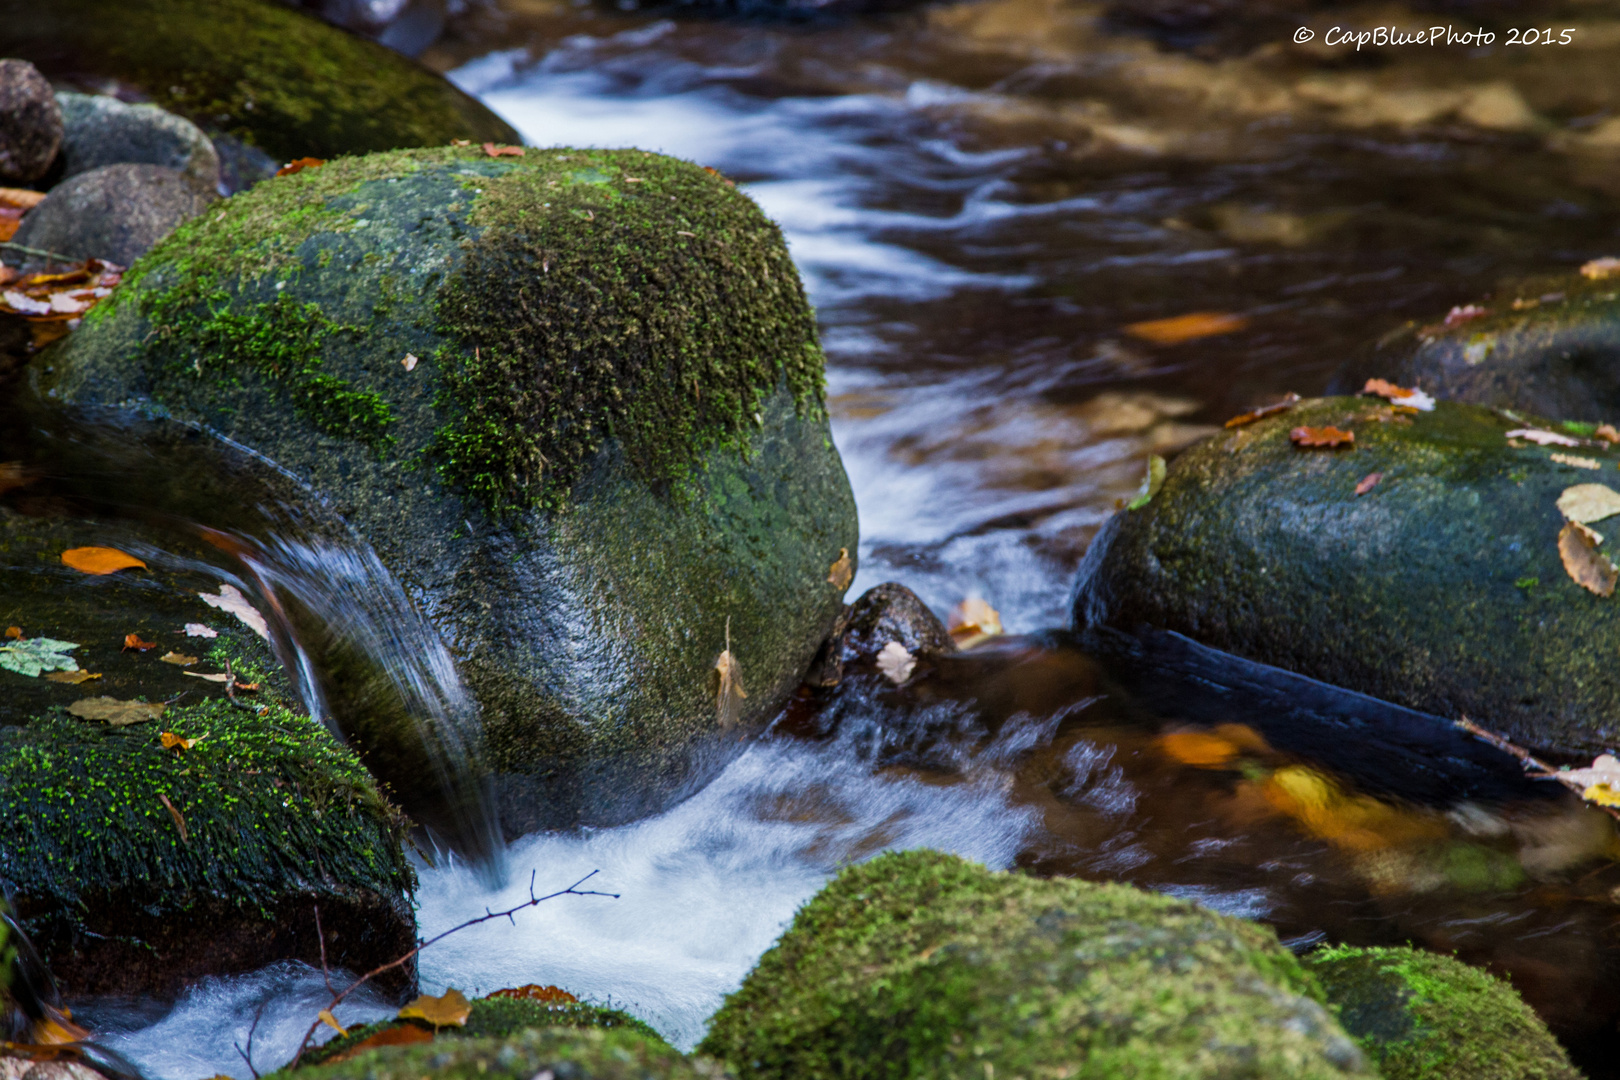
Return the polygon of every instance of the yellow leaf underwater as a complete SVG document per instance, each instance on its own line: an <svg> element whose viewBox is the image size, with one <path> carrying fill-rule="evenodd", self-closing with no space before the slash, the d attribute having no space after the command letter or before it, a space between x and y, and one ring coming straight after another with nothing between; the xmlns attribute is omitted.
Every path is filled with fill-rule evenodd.
<svg viewBox="0 0 1620 1080"><path fill-rule="evenodd" d="M102 673L92 673L81 669L73 671L58 671L45 674L44 678L50 681L75 685L102 677Z"/></svg>
<svg viewBox="0 0 1620 1080"><path fill-rule="evenodd" d="M400 1009L397 1015L398 1019L420 1019L436 1027L453 1026L465 1026L470 1012L470 1004L461 992L449 987L443 995L436 997L422 995Z"/></svg>

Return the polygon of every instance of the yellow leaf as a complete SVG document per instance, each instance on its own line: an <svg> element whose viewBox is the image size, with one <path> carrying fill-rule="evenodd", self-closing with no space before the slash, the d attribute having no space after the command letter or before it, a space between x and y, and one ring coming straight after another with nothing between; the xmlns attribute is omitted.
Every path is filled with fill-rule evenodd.
<svg viewBox="0 0 1620 1080"><path fill-rule="evenodd" d="M436 1027L453 1026L464 1026L470 1013L470 1004L461 992L449 987L444 994L438 997L423 995L401 1008L397 1015L398 1019L420 1019Z"/></svg>
<svg viewBox="0 0 1620 1080"><path fill-rule="evenodd" d="M194 656L187 656L174 651L170 651L160 658L161 662L169 663L179 666L188 666L198 662L198 658Z"/></svg>
<svg viewBox="0 0 1620 1080"><path fill-rule="evenodd" d="M1557 499L1557 507L1567 520L1588 524L1601 520L1620 512L1620 493L1604 484L1590 483L1575 485L1565 489Z"/></svg>
<svg viewBox="0 0 1620 1080"><path fill-rule="evenodd" d="M318 1017L321 1022L332 1028L340 1035L346 1035L347 1031L336 1019L333 1013L328 1009L323 1009L318 1012Z"/></svg>
<svg viewBox="0 0 1620 1080"><path fill-rule="evenodd" d="M969 649L992 637L1001 635L1003 631L998 612L980 597L969 597L951 611L946 621L949 634L961 649Z"/></svg>
<svg viewBox="0 0 1620 1080"><path fill-rule="evenodd" d="M830 566L827 581L841 593L848 589L853 577L852 563L847 548L841 548L838 559Z"/></svg>
<svg viewBox="0 0 1620 1080"><path fill-rule="evenodd" d="M1571 521L1564 526L1558 537L1558 548L1563 565L1571 579L1598 596L1607 597L1613 594L1620 575L1613 563L1596 549L1602 541L1601 536L1583 524Z"/></svg>
<svg viewBox="0 0 1620 1080"><path fill-rule="evenodd" d="M1583 799L1601 806L1620 807L1620 791L1606 783L1599 783L1587 787L1582 793Z"/></svg>
<svg viewBox="0 0 1620 1080"><path fill-rule="evenodd" d="M116 549L92 546L68 549L61 554L61 561L68 566L87 574L100 575L110 574L119 570L133 567L146 568L147 564L141 560Z"/></svg>
<svg viewBox="0 0 1620 1080"><path fill-rule="evenodd" d="M102 678L101 673L91 673L82 669L73 671L58 671L45 674L44 678L50 681L71 684L80 684L87 681Z"/></svg>
<svg viewBox="0 0 1620 1080"><path fill-rule="evenodd" d="M177 748L183 751L191 749L201 738L185 738L171 731L165 731L160 734L161 745L166 749L172 749Z"/></svg>
<svg viewBox="0 0 1620 1080"><path fill-rule="evenodd" d="M111 726L124 726L160 718L166 707L163 703L149 703L119 700L105 696L80 699L68 706L68 712L83 719L104 721Z"/></svg>
<svg viewBox="0 0 1620 1080"><path fill-rule="evenodd" d="M726 647L715 661L714 674L718 721L722 729L733 727L740 721L742 709L741 701L748 696L743 688L740 664L731 651L729 634L730 620L728 616L726 631Z"/></svg>

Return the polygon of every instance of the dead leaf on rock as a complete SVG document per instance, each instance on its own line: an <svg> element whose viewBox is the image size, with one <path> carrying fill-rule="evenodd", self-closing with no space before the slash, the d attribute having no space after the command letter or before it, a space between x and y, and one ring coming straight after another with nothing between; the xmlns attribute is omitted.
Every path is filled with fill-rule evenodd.
<svg viewBox="0 0 1620 1080"><path fill-rule="evenodd" d="M1129 324L1123 328L1127 335L1159 345L1172 345L1207 337L1233 333L1245 329L1250 322L1246 317L1230 313L1203 311L1178 316Z"/></svg>
<svg viewBox="0 0 1620 1080"><path fill-rule="evenodd" d="M183 751L191 749L202 737L192 738L185 738L172 731L165 731L160 734L160 741L164 749L177 749Z"/></svg>
<svg viewBox="0 0 1620 1080"><path fill-rule="evenodd" d="M101 673L92 673L81 669L73 671L58 671L49 673L44 676L48 681L75 685L103 677Z"/></svg>
<svg viewBox="0 0 1620 1080"><path fill-rule="evenodd" d="M1620 260L1613 257L1601 257L1587 262L1580 267L1580 274L1590 280L1602 280L1620 273Z"/></svg>
<svg viewBox="0 0 1620 1080"><path fill-rule="evenodd" d="M1606 597L1613 595L1620 573L1611 561L1597 550L1602 537L1582 523L1571 521L1564 526L1558 537L1558 548L1563 565L1571 579L1597 596Z"/></svg>
<svg viewBox="0 0 1620 1080"><path fill-rule="evenodd" d="M1361 392L1364 395L1373 395L1385 398L1393 404L1419 411L1432 411L1435 407L1435 401L1431 396L1420 390L1400 387L1385 380L1373 378L1368 379Z"/></svg>
<svg viewBox="0 0 1620 1080"><path fill-rule="evenodd" d="M577 1003L579 999L573 994L554 985L527 984L523 986L498 990L487 995L490 998L507 998L537 1001L543 1003L568 1004Z"/></svg>
<svg viewBox="0 0 1620 1080"><path fill-rule="evenodd" d="M89 546L69 549L62 553L60 561L72 568L91 575L106 575L128 568L136 567L146 569L147 563L126 553L113 548Z"/></svg>
<svg viewBox="0 0 1620 1080"><path fill-rule="evenodd" d="M422 995L400 1009L397 1015L398 1019L420 1019L436 1027L464 1026L470 1013L470 1004L463 994L454 988L448 988L443 995L436 997Z"/></svg>
<svg viewBox="0 0 1620 1080"><path fill-rule="evenodd" d="M402 366L406 372L412 372L420 360L414 354L408 353L401 360Z"/></svg>
<svg viewBox="0 0 1620 1080"><path fill-rule="evenodd" d="M166 704L119 700L105 696L78 700L67 707L69 713L82 719L103 721L112 726L125 726L160 718L166 708Z"/></svg>
<svg viewBox="0 0 1620 1080"><path fill-rule="evenodd" d="M525 156L526 151L522 147L498 145L492 142L485 142L481 147L486 156L493 158L503 156L513 156L518 157Z"/></svg>
<svg viewBox="0 0 1620 1080"><path fill-rule="evenodd" d="M890 681L897 685L904 683L911 676L917 660L900 642L891 640L884 645L877 655L876 664L881 674Z"/></svg>
<svg viewBox="0 0 1620 1080"><path fill-rule="evenodd" d="M171 650L161 657L159 661L183 667L197 663L199 658L194 656L188 656Z"/></svg>
<svg viewBox="0 0 1620 1080"><path fill-rule="evenodd" d="M121 651L148 651L156 647L156 643L142 640L137 633L131 633L126 635Z"/></svg>
<svg viewBox="0 0 1620 1080"><path fill-rule="evenodd" d="M1383 477L1383 473L1379 472L1375 472L1369 474L1356 484L1355 492L1358 496L1366 494L1370 491L1380 482Z"/></svg>
<svg viewBox="0 0 1620 1080"><path fill-rule="evenodd" d="M840 548L839 557L830 565L827 582L841 593L847 590L853 578L852 563L847 548Z"/></svg>
<svg viewBox="0 0 1620 1080"><path fill-rule="evenodd" d="M1601 469L1601 464L1598 460L1557 452L1548 455L1551 461L1568 466L1592 470Z"/></svg>
<svg viewBox="0 0 1620 1080"><path fill-rule="evenodd" d="M231 677L228 673L205 673L183 672L184 675L201 679L212 682L223 683L227 682Z"/></svg>
<svg viewBox="0 0 1620 1080"><path fill-rule="evenodd" d="M204 624L198 623L186 623L182 631L188 636L211 639L218 637L218 632Z"/></svg>
<svg viewBox="0 0 1620 1080"><path fill-rule="evenodd" d="M367 1051L379 1047L428 1043L434 1040L434 1033L412 1024L403 1024L376 1033L346 1049L325 1059L322 1064L332 1064L347 1061Z"/></svg>
<svg viewBox="0 0 1620 1080"><path fill-rule="evenodd" d="M238 619L255 631L262 638L269 640L268 625L263 615L232 585L223 584L218 595L199 593L198 597L211 606L235 615Z"/></svg>
<svg viewBox="0 0 1620 1080"><path fill-rule="evenodd" d="M1002 635L1004 631L997 611L981 598L974 596L966 599L951 611L947 620L947 628L950 635L961 649L969 649L993 637Z"/></svg>
<svg viewBox="0 0 1620 1080"><path fill-rule="evenodd" d="M1291 441L1299 446L1307 448L1337 447L1354 444L1354 432L1344 431L1332 426L1323 427L1297 427L1290 432Z"/></svg>
<svg viewBox="0 0 1620 1080"><path fill-rule="evenodd" d="M1225 422L1224 427L1229 429L1243 426L1265 417L1290 409L1301 400L1299 394L1290 392L1286 395L1282 401L1265 406L1258 407L1248 412L1233 417Z"/></svg>
<svg viewBox="0 0 1620 1080"><path fill-rule="evenodd" d="M23 638L23 633L20 627L16 626L8 626L4 635L7 639L20 640Z"/></svg>
<svg viewBox="0 0 1620 1080"><path fill-rule="evenodd" d="M714 677L718 719L721 728L726 729L736 725L740 721L742 707L741 703L747 696L742 684L740 665L730 649L729 629L731 620L727 617L725 650L717 657L714 667Z"/></svg>
<svg viewBox="0 0 1620 1080"><path fill-rule="evenodd" d="M158 797L171 816L176 825L183 842L189 843L188 829L185 819L181 813L173 804L165 794L159 793Z"/></svg>
<svg viewBox="0 0 1620 1080"><path fill-rule="evenodd" d="M1596 428L1593 434L1596 438L1612 444L1620 443L1620 432L1612 424L1604 423Z"/></svg>
<svg viewBox="0 0 1620 1080"><path fill-rule="evenodd" d="M1556 445L1570 447L1577 447L1581 445L1580 439L1559 433L1533 428L1521 428L1507 431L1504 436L1509 439L1521 438L1539 445Z"/></svg>
<svg viewBox="0 0 1620 1080"><path fill-rule="evenodd" d="M325 160L312 157L304 157L293 160L282 167L274 174L278 177L293 175L306 170L320 167L326 164Z"/></svg>
<svg viewBox="0 0 1620 1080"><path fill-rule="evenodd" d="M1620 493L1606 485L1589 483L1571 486L1563 491L1558 498L1556 505L1567 520L1588 524L1601 520L1620 512Z"/></svg>

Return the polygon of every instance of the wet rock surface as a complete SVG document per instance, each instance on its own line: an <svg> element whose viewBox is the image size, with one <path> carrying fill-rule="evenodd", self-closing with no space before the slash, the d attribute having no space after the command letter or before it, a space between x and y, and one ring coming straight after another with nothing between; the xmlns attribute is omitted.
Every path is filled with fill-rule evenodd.
<svg viewBox="0 0 1620 1080"><path fill-rule="evenodd" d="M74 259L100 258L126 267L185 221L202 212L215 196L202 190L180 171L153 164L117 164L104 166L76 175L53 188L45 200L28 213L13 239L19 244Z"/></svg>
<svg viewBox="0 0 1620 1080"><path fill-rule="evenodd" d="M1214 437L1175 459L1162 488L1145 507L1116 515L1100 534L1079 570L1073 602L1075 628L1171 631L1216 648L1441 717L1468 717L1521 743L1574 754L1591 754L1614 742L1620 683L1606 657L1620 642L1620 607L1572 581L1563 566L1557 541L1564 522L1556 501L1565 488L1611 476L1617 454L1601 441L1572 448L1507 440L1517 423L1489 409L1441 402L1433 412L1404 416L1374 397L1319 399ZM1289 441L1293 428L1329 425L1355 432L1354 448L1304 449Z"/></svg>
<svg viewBox="0 0 1620 1080"><path fill-rule="evenodd" d="M89 95L66 92L56 95L63 117L62 180L108 165L127 163L156 165L175 170L206 195L214 193L220 181L220 160L209 138L193 123L150 104L127 104L109 95Z"/></svg>
<svg viewBox="0 0 1620 1080"><path fill-rule="evenodd" d="M32 64L20 59L2 59L0 63L0 181L14 184L35 182L46 174L55 158L63 138L63 121L49 82Z"/></svg>
<svg viewBox="0 0 1620 1080"><path fill-rule="evenodd" d="M1315 985L1270 931L1188 903L1126 887L998 873L935 851L889 854L846 870L798 912L792 925L716 1015L699 1050L728 1062L740 1076L912 1077L1000 1073L1029 1076L1067 1068L1097 1075L1210 1076L1232 1071L1255 1077L1336 1077L1374 1073L1316 995Z"/></svg>
<svg viewBox="0 0 1620 1080"><path fill-rule="evenodd" d="M846 665L875 663L878 654L891 642L898 643L915 657L924 658L954 653L958 648L942 623L915 593L899 583L883 583L870 589L842 611L827 640L817 655L806 680L814 686L835 686L844 676Z"/></svg>

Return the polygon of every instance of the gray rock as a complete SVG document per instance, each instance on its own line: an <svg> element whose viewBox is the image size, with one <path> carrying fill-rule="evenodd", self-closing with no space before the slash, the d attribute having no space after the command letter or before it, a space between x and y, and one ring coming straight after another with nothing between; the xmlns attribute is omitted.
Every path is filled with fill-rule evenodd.
<svg viewBox="0 0 1620 1080"><path fill-rule="evenodd" d="M62 118L49 83L30 62L18 59L0 59L0 180L16 183L32 183L45 175L57 153L63 138Z"/></svg>
<svg viewBox="0 0 1620 1080"><path fill-rule="evenodd" d="M891 641L897 642L915 657L924 658L956 652L958 648L942 623L914 592L899 583L883 583L872 588L844 609L811 669L806 681L818 686L833 686L842 680L846 664L873 663L881 650Z"/></svg>
<svg viewBox="0 0 1620 1080"><path fill-rule="evenodd" d="M150 104L130 105L110 96L65 92L57 94L64 130L62 145L63 180L111 164L130 163L153 164L178 171L203 192L215 192L220 181L220 160L211 141L194 123Z"/></svg>
<svg viewBox="0 0 1620 1080"><path fill-rule="evenodd" d="M100 258L126 267L183 222L200 213L216 197L202 192L175 169L149 164L116 164L94 169L61 183L26 217L13 242L77 259Z"/></svg>

